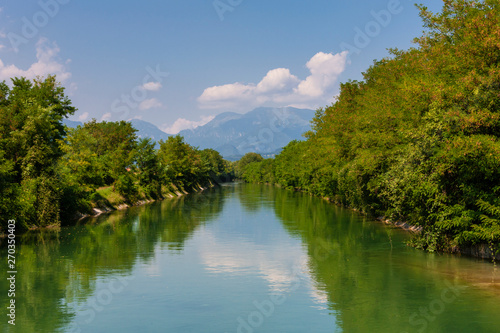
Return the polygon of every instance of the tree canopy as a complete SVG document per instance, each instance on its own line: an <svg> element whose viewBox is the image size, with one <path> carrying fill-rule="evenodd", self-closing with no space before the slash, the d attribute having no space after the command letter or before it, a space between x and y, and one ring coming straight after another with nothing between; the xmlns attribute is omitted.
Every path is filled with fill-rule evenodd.
<svg viewBox="0 0 500 333"><path fill-rule="evenodd" d="M415 245L431 250L454 250L460 247L476 244L498 244L500 240L500 226L498 219L500 188L500 4L496 1L445 0L441 13L432 13L425 7L418 5L426 32L415 40L415 47L405 50L391 49L389 57L377 61L363 73L363 80L342 83L339 96L333 104L318 110L312 124L312 130L306 134L307 141L291 143L274 159L272 168L265 162L251 166L252 179L259 181L270 179L284 187L306 191L376 216L384 216L423 227L423 231ZM271 176L256 169L272 171Z"/></svg>
<svg viewBox="0 0 500 333"><path fill-rule="evenodd" d="M148 139L138 139L135 128L127 121L110 122L93 120L73 129L65 127L62 121L76 111L54 76L32 80L24 78L13 78L11 87L4 82L0 84L0 233L4 232L9 218L18 220L19 231L41 226L58 225L75 217L77 213L88 213L93 206L108 205L107 196L132 204L140 200L161 198L171 190L190 190L198 186L216 182L223 175L232 173L230 165L215 150L200 150L185 143L180 136L171 137L165 142L161 141L159 150L154 149L156 143Z"/></svg>

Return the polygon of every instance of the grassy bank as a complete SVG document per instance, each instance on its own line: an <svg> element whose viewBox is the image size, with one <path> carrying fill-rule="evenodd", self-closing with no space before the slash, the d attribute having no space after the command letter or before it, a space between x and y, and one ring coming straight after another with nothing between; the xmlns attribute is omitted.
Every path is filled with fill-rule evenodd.
<svg viewBox="0 0 500 333"><path fill-rule="evenodd" d="M186 188L172 183L161 187L161 196L154 198L141 191L138 194L132 201L128 198L125 197L115 190L112 186L102 187L96 190L91 202L91 207L89 211L76 213L73 219L79 219L90 216L97 216L103 213L129 208L127 207L142 205L151 202L180 196L204 190L205 189L219 185L215 181L210 181L204 184L198 184L193 187Z"/></svg>

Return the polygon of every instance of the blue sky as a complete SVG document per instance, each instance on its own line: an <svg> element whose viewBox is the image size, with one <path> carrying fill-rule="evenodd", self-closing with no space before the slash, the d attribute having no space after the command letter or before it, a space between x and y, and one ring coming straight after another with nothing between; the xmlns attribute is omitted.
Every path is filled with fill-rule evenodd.
<svg viewBox="0 0 500 333"><path fill-rule="evenodd" d="M260 106L291 106L315 108L331 104L341 82L362 78L361 73L371 65L374 59L380 59L388 55L387 48L409 49L413 38L420 35L423 29L414 2L405 0L332 0L328 1L260 0L177 0L121 1L67 0L11 1L0 2L0 81L15 76L34 77L38 75L56 74L78 110L71 120L127 120L135 118L146 120L171 133L205 123L221 112L232 111L242 113ZM441 9L442 1L419 1L435 12Z"/></svg>

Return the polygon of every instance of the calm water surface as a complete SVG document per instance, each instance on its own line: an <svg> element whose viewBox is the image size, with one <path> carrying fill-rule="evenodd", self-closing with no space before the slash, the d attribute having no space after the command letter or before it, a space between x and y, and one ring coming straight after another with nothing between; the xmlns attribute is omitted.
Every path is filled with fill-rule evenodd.
<svg viewBox="0 0 500 333"><path fill-rule="evenodd" d="M453 256L427 254L405 246L408 235L404 232L378 223L310 196L259 185L231 184L218 189L117 212L56 231L31 234L18 239L16 297L16 327L8 325L4 309L0 326L1 332L242 332L500 332L500 294L498 271L491 263ZM7 280L2 278L0 300L3 310L7 305ZM0 250L3 267L6 272L5 239Z"/></svg>

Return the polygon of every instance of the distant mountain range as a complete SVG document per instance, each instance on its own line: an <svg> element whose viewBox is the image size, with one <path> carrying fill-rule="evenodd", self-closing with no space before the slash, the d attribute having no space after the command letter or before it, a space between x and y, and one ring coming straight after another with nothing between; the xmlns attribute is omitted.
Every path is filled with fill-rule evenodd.
<svg viewBox="0 0 500 333"><path fill-rule="evenodd" d="M290 107L276 108L268 108L262 107L244 114L228 112L217 115L213 120L204 125L191 130L183 130L179 134L184 137L186 142L201 149L211 148L220 152L226 159L235 160L249 152L256 152L266 157L271 157L280 152L290 141L302 139L302 134L310 129L310 122L314 116L315 112L309 109L299 109ZM130 122L138 130L137 135L142 138L149 137L155 141L166 140L170 135L162 131L155 125L145 121L135 119ZM75 127L83 123L75 121L63 120L68 127Z"/></svg>
<svg viewBox="0 0 500 333"><path fill-rule="evenodd" d="M192 130L184 130L179 133L191 145L198 146L202 149L211 148L217 150L226 158L237 158L249 152L255 152L266 155L277 153L292 140L302 138L302 134L310 129L310 122L314 115L314 110L287 107L279 108L263 108L256 109L245 114L241 114L230 112L219 114L211 121L203 126L198 127Z"/></svg>
<svg viewBox="0 0 500 333"><path fill-rule="evenodd" d="M160 130L158 127L151 123L143 120L133 119L131 122L133 127L138 130L137 135L140 138L150 138L157 142L161 140L167 140L170 135Z"/></svg>

